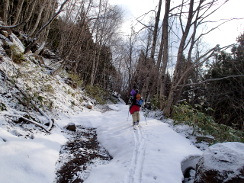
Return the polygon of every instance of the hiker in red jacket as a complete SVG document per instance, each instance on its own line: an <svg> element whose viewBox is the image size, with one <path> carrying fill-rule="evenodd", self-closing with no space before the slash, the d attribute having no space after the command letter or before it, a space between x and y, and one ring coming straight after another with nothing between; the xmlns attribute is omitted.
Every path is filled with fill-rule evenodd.
<svg viewBox="0 0 244 183"><path fill-rule="evenodd" d="M131 105L129 110L132 116L133 120L133 125L138 125L140 120L140 115L139 113L141 105L143 104L143 99L142 101L141 96L138 91L139 90L134 90L134 89L130 92L131 96L130 101L131 101Z"/></svg>

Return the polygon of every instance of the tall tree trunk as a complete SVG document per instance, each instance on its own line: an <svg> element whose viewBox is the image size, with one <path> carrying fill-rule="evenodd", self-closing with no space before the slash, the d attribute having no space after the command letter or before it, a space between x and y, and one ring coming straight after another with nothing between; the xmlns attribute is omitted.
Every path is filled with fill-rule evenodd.
<svg viewBox="0 0 244 183"><path fill-rule="evenodd" d="M97 48L95 51L93 59L92 66L91 76L90 85L93 86L95 81L96 69L96 68L98 64L99 60L98 60L100 56L100 47L97 53ZM96 56L97 55L99 56Z"/></svg>
<svg viewBox="0 0 244 183"><path fill-rule="evenodd" d="M32 2L31 6L28 6L28 8L26 12L27 16L24 21L26 22L30 22L30 20L33 15L33 13L37 3L37 0L36 0L32 1ZM30 28L28 24L27 23L24 27L24 31L27 32L27 30L30 30Z"/></svg>
<svg viewBox="0 0 244 183"><path fill-rule="evenodd" d="M37 28L40 22L44 8L45 8L45 5L39 5L40 7L38 14L38 16L34 26L29 34L31 35L29 36L33 36L33 35Z"/></svg>
<svg viewBox="0 0 244 183"><path fill-rule="evenodd" d="M19 0L18 3L16 12L15 19L13 23L13 24L17 24L18 21L22 10L23 4L25 0Z"/></svg>
<svg viewBox="0 0 244 183"><path fill-rule="evenodd" d="M107 38L104 38L106 34L105 31L106 21L106 17L101 19L101 24L96 26L96 35L95 44L99 46L98 52L95 53L97 53L97 57L95 54L94 56L92 68L91 77L91 83L90 81L91 86L93 86L95 82L97 72L100 60L101 53L103 45L105 45L105 44L107 40L104 40ZM99 2L99 10L97 18L99 20L103 9L101 8L104 8L104 15L105 15L108 9L108 1L105 1L103 5L101 0Z"/></svg>
<svg viewBox="0 0 244 183"><path fill-rule="evenodd" d="M174 73L172 84L169 94L166 104L166 105L163 111L165 116L170 116L171 112L172 112L172 108L174 100L174 95L176 91L177 87L176 85L180 77L181 67L182 69L183 54L186 41L188 35L192 24L192 20L194 15L194 9L193 11L194 4L194 0L190 0L188 17L186 26L181 39L180 45L178 51L176 64L175 68ZM183 25L182 26L183 28Z"/></svg>
<svg viewBox="0 0 244 183"><path fill-rule="evenodd" d="M162 110L163 106L165 94L166 78L166 71L168 60L168 51L169 53L168 46L169 41L168 30L169 25L168 24L169 19L170 5L170 1L172 0L166 0L165 3L165 13L163 21L162 35L162 39L161 44L163 44L163 61L161 70L159 75L160 87L160 92L159 96L160 102L160 107Z"/></svg>
<svg viewBox="0 0 244 183"><path fill-rule="evenodd" d="M146 83L149 83L149 81L146 81L149 79L148 72L150 72L149 68L148 67L147 65L146 67L147 71L146 74L147 72L146 76L143 81L144 85L143 83L141 94L146 100L144 101L148 101L146 97L147 97L148 91L147 86L149 85ZM144 59L145 61L143 62L148 62L148 56L151 56L149 55L151 40L151 34L148 34L147 41L147 43L145 53Z"/></svg>
<svg viewBox="0 0 244 183"><path fill-rule="evenodd" d="M55 6L51 6L53 5L52 2L53 1L49 1L48 0L47 5L45 9L45 14L43 18L42 17L42 22L48 22L49 19L53 16L52 12L54 12L53 9ZM45 30L46 31L43 31L40 37L40 40L45 42L46 37L48 36L50 25L48 25Z"/></svg>
<svg viewBox="0 0 244 183"><path fill-rule="evenodd" d="M3 14L3 20L6 25L8 24L8 20L9 10L9 0L4 0L4 4L3 7L4 5Z"/></svg>
<svg viewBox="0 0 244 183"><path fill-rule="evenodd" d="M91 33L92 31L92 35L96 29L97 32L96 33L95 45L96 44L98 43L98 22L100 18L100 16L102 9L102 0L99 0L99 9L96 21L93 27ZM95 74L96 66L97 64L95 63L99 61L97 59L96 61L97 50L95 50L95 52L92 63L91 77L90 81L90 85L93 86L95 79ZM99 48L100 50L100 47Z"/></svg>
<svg viewBox="0 0 244 183"><path fill-rule="evenodd" d="M151 63L149 70L148 75L147 73L146 81L145 81L143 89L144 97L146 97L146 101L148 101L150 100L151 92L154 90L152 86L149 90L150 79L151 81L153 78L155 68L154 63L155 62L154 59L156 47L157 38L158 32L158 28L160 17L162 4L162 0L159 0L158 9L157 14L155 18L155 22L153 34L152 46L151 50L150 59L150 65Z"/></svg>
<svg viewBox="0 0 244 183"><path fill-rule="evenodd" d="M157 14L155 20L155 24L153 34L153 39L151 53L150 57L153 61L154 59L154 58L156 46L158 32L158 28L160 17L162 2L162 0L159 0L159 2Z"/></svg>
<svg viewBox="0 0 244 183"><path fill-rule="evenodd" d="M43 25L37 32L36 34L35 32L35 36L36 40L32 43L27 46L24 53L28 53L26 52L30 51L31 48L33 44L35 44L36 41L41 32L51 23L52 23L53 20L60 14L63 9L63 8L65 5L69 0L65 0L61 5L58 11L52 16L50 20Z"/></svg>

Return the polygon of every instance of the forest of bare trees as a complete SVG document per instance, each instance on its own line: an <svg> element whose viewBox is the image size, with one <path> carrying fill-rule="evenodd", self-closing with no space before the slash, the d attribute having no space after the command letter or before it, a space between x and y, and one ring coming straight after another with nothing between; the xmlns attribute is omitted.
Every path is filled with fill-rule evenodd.
<svg viewBox="0 0 244 183"><path fill-rule="evenodd" d="M240 104L243 96L243 71L243 32L239 38L236 46L232 45L216 46L207 48L202 46L205 36L230 20L216 21L215 25L206 30L201 28L208 24L215 13L230 0L185 0L174 2L170 0L159 0L150 22L142 22L138 17L137 22L144 27L137 32L133 26L129 27L130 34L123 37L120 33L120 26L123 21L123 12L119 7L111 5L108 0L66 0L60 1L54 0L50 1L46 0L0 0L0 17L3 23L2 29L11 29L26 34L29 40L26 46L30 46L34 42L44 44L60 56L60 69L65 69L69 72L78 76L84 85L97 86L109 91L118 91L126 101L130 90L134 87L138 88L146 102L163 111L165 116L170 116L174 105L182 101L186 101L191 105L199 104L205 107L211 107L214 111L210 115L214 116L217 122L243 129L243 119L241 114L244 110ZM222 97L218 98L220 87L224 87L226 82L233 87L231 91L227 90ZM228 102L233 103L231 111L235 111L235 116L228 113L220 107ZM233 67L233 72L220 71L227 65ZM222 52L227 48L232 47L232 53ZM236 70L233 65L239 65L240 69ZM205 63L210 63L211 67L207 67ZM150 16L145 11L145 16ZM219 72L216 76L213 72ZM221 80L210 80L216 78Z"/></svg>

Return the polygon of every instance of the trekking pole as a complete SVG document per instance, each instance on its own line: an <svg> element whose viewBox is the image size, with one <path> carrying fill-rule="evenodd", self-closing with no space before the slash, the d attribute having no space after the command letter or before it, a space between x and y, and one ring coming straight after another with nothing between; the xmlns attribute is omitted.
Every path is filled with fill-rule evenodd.
<svg viewBox="0 0 244 183"><path fill-rule="evenodd" d="M146 123L147 126L148 123L147 122L146 115L144 115Z"/></svg>
<svg viewBox="0 0 244 183"><path fill-rule="evenodd" d="M145 122L146 120L146 125L147 125L146 112L144 112Z"/></svg>
<svg viewBox="0 0 244 183"><path fill-rule="evenodd" d="M129 114L129 110L128 113L127 120L128 122Z"/></svg>

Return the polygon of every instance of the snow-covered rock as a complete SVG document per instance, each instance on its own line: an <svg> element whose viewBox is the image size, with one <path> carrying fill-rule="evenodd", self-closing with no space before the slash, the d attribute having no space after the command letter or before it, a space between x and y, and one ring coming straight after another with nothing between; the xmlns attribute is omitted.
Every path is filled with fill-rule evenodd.
<svg viewBox="0 0 244 183"><path fill-rule="evenodd" d="M197 165L196 174L195 180L194 183L242 183L244 182L244 145L243 143L233 142L228 142L224 143L219 143L209 147L203 154L199 161Z"/></svg>

